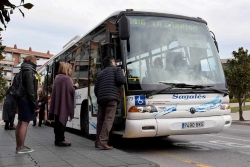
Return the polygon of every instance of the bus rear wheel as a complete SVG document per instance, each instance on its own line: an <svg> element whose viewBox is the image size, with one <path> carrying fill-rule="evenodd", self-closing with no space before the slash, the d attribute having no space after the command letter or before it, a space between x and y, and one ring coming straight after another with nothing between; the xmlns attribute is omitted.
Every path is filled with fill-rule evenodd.
<svg viewBox="0 0 250 167"><path fill-rule="evenodd" d="M89 118L88 113L89 113L88 109L88 105L85 103L83 103L81 107L81 119L80 117L81 125L81 130L84 136L88 137L89 135Z"/></svg>

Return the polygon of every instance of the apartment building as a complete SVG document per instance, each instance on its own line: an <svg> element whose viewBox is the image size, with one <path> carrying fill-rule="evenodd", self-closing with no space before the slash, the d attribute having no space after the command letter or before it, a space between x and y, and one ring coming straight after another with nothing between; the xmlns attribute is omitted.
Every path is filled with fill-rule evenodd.
<svg viewBox="0 0 250 167"><path fill-rule="evenodd" d="M230 60L235 59L233 58L228 58L226 59L221 59L221 61L222 65L227 66L227 61Z"/></svg>
<svg viewBox="0 0 250 167"><path fill-rule="evenodd" d="M15 43L14 47L5 47L5 53L3 53L3 56L5 56L5 59L1 61L0 62L0 66L4 68L3 72L4 74L4 76L7 80L8 87L10 85L12 81L14 76L13 73L13 67L15 67L19 64L23 62L23 59L27 56L31 55L36 57L38 61L48 60L49 58L53 56L48 50L47 53L45 53L33 51L31 47L27 50L19 48L18 48L16 44Z"/></svg>

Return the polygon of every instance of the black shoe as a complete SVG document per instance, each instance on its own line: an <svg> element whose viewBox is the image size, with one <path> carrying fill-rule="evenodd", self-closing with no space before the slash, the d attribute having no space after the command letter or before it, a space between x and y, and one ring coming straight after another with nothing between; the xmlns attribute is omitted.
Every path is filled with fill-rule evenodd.
<svg viewBox="0 0 250 167"><path fill-rule="evenodd" d="M71 146L71 143L66 143L62 142L56 143L55 141L55 145L61 147L67 147Z"/></svg>
<svg viewBox="0 0 250 167"><path fill-rule="evenodd" d="M31 125L34 126L36 126L36 124Z"/></svg>
<svg viewBox="0 0 250 167"><path fill-rule="evenodd" d="M15 130L17 128L13 127L10 127L6 130Z"/></svg>
<svg viewBox="0 0 250 167"><path fill-rule="evenodd" d="M98 146L99 140L95 140L95 148L100 148Z"/></svg>

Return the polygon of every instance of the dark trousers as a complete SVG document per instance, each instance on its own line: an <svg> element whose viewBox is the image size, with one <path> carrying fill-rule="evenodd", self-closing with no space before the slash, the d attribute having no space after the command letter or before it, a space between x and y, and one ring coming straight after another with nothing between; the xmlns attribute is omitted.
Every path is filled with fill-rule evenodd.
<svg viewBox="0 0 250 167"><path fill-rule="evenodd" d="M65 135L64 137L65 129L65 125L64 125L59 121L59 117L60 116L56 115L53 117L55 118L54 129L55 139L55 143L59 143L65 141Z"/></svg>
<svg viewBox="0 0 250 167"><path fill-rule="evenodd" d="M44 118L44 110L40 110L39 112L39 124L37 125L41 126L42 124L42 122ZM33 124L36 125L37 121L36 119L34 121L33 119ZM36 113L36 117L37 117L38 113Z"/></svg>
<svg viewBox="0 0 250 167"><path fill-rule="evenodd" d="M47 112L47 120L54 120L54 115L48 111Z"/></svg>
<svg viewBox="0 0 250 167"><path fill-rule="evenodd" d="M97 123L97 128L96 143L98 143L102 145L106 145L108 143L109 137L109 133L113 125L114 120L117 106L117 101L113 100L105 103L99 104L98 105Z"/></svg>
<svg viewBox="0 0 250 167"><path fill-rule="evenodd" d="M9 121L5 121L5 129L9 129L7 128L15 126L14 125L14 123L15 115L11 117L10 116Z"/></svg>

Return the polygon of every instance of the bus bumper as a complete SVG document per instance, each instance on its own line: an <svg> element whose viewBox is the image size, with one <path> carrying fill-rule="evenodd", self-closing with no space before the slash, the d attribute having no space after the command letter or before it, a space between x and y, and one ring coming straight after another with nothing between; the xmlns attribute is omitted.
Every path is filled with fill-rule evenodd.
<svg viewBox="0 0 250 167"><path fill-rule="evenodd" d="M126 125L125 132L123 136L125 138L130 138L151 137L163 136L174 135L181 135L198 134L202 134L217 133L223 130L225 130L229 128L232 122L232 119L230 115L225 115L221 116L204 117L190 118L183 118L161 119L155 119L133 120L126 120ZM201 125L197 127L185 127L184 124L193 125Z"/></svg>

